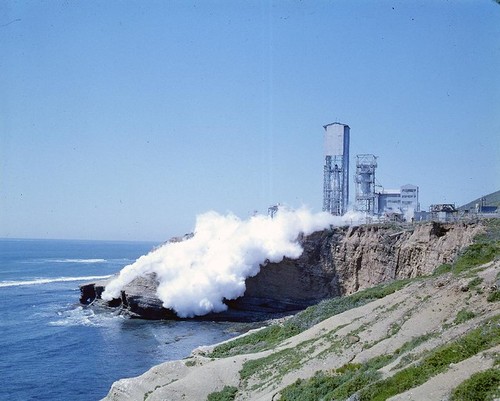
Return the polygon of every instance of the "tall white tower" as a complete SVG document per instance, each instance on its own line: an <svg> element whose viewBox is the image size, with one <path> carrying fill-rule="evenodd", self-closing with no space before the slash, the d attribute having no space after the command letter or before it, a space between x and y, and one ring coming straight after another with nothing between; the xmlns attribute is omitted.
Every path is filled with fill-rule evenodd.
<svg viewBox="0 0 500 401"><path fill-rule="evenodd" d="M324 126L324 148L325 154L324 177L323 200L323 210L329 212L334 215L342 215L346 213L349 199L349 146L350 128L348 125L336 122Z"/></svg>

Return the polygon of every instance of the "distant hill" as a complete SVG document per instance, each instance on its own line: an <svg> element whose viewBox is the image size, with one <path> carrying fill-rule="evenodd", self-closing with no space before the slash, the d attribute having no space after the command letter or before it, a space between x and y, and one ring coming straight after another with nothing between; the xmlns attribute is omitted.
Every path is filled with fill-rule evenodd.
<svg viewBox="0 0 500 401"><path fill-rule="evenodd" d="M484 206L496 206L500 208L500 190L484 196L483 196L468 203L458 208L460 210L468 210L472 209L476 207L476 204L481 204L483 197L484 199Z"/></svg>

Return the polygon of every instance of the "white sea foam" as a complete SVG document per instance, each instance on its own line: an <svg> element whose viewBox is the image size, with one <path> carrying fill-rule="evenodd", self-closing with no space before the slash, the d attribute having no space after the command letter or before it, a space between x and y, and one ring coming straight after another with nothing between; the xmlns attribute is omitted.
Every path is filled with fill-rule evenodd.
<svg viewBox="0 0 500 401"><path fill-rule="evenodd" d="M97 258L95 259L59 259L47 260L56 263L79 263L86 264L105 263L107 259L103 259Z"/></svg>
<svg viewBox="0 0 500 401"><path fill-rule="evenodd" d="M345 217L335 217L325 212L314 214L304 208L295 211L281 207L273 218L259 214L244 221L231 214L224 216L212 211L198 216L193 236L185 241L168 243L158 248L122 269L118 277L110 282L101 297L107 301L118 297L122 288L137 277L156 272L159 283L157 295L163 302L163 306L173 310L181 317L189 317L226 310L224 299L236 299L245 293L245 279L259 273L260 267L268 262L279 262L285 257L298 258L303 251L298 241L299 233L307 235L330 226L356 223L358 218L364 217L352 213Z"/></svg>
<svg viewBox="0 0 500 401"><path fill-rule="evenodd" d="M43 278L38 278L30 280L6 281L0 281L0 288L5 287L26 286L47 284L51 283L64 282L83 281L96 280L107 279L112 277L110 274L105 276L91 276L69 277Z"/></svg>
<svg viewBox="0 0 500 401"><path fill-rule="evenodd" d="M118 319L124 319L124 317L117 312L102 312L96 313L93 309L85 307L79 306L75 308L58 312L58 319L50 321L49 324L53 326L69 327L74 326L103 326L112 325Z"/></svg>
<svg viewBox="0 0 500 401"><path fill-rule="evenodd" d="M87 264L97 264L109 262L109 260L100 258L45 258L36 259L26 260L21 263L30 264L37 264L58 263L64 263ZM122 262L125 259L121 259Z"/></svg>

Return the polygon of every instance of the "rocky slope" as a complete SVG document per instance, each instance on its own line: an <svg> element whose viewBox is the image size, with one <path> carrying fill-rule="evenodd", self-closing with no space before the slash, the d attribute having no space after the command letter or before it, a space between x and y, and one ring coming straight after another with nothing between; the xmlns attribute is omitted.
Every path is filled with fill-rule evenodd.
<svg viewBox="0 0 500 401"><path fill-rule="evenodd" d="M262 267L259 275L246 279L246 291L243 297L226 301L229 308L227 312L202 317L213 320L266 320L270 313L285 313L303 309L326 298L341 296L390 280L412 277L430 273L436 266L453 261L460 250L471 243L474 236L483 229L478 222L456 223L439 223L433 222L410 226L388 225L371 225L334 228L322 231L300 239L304 250L303 254L295 260L285 258L281 263L269 263ZM121 299L113 300L109 306L119 306L134 316L150 319L166 319L177 318L173 312L162 307L161 302L156 296L157 283L154 276L138 278L123 289ZM99 282L81 285L81 302L85 304L98 301L107 282Z"/></svg>
<svg viewBox="0 0 500 401"><path fill-rule="evenodd" d="M114 384L104 401L140 400L154 401L165 400L206 400L211 393L212 399L259 400L305 400L319 399L329 393L329 399L352 400L388 399L393 400L447 400L453 389L477 372L498 374L500 331L500 313L499 290L500 264L498 260L461 273L448 273L405 281L391 290L379 293L388 295L332 316L295 335L267 347L260 347L264 339L229 348L235 340L217 347L201 347L185 360L164 363L136 378L120 380ZM309 309L283 323L279 327L285 327L290 320L296 325L311 313ZM231 398L215 398L220 391L231 394ZM259 334L253 333L237 340L244 343L245 339ZM376 398L381 391L387 395ZM322 308L333 308L331 303ZM353 299L354 295L343 300Z"/></svg>
<svg viewBox="0 0 500 401"><path fill-rule="evenodd" d="M104 401L147 400L233 400L292 401L325 399L356 401L375 400L449 400L452 392L473 393L474 399L500 399L500 222L496 220L479 225L422 225L410 230L389 231L379 227L348 228L315 234L305 242L306 251L302 258L310 256L311 270L322 269L320 261L329 260L345 268L337 271L337 288L346 293L365 287L378 278L405 278L355 292L349 295L327 299L291 317L279 320L269 326L217 345L198 348L186 359L158 365L139 377L121 380L115 383ZM479 230L483 234L457 258L453 256ZM386 261L386 271L381 256L391 249L396 253ZM352 261L342 257L342 251L359 257ZM470 396L465 395L457 400L470 400ZM488 398L478 393L489 391ZM432 275L416 276L433 271ZM365 266L368 259L373 265ZM325 245L318 248L315 243Z"/></svg>

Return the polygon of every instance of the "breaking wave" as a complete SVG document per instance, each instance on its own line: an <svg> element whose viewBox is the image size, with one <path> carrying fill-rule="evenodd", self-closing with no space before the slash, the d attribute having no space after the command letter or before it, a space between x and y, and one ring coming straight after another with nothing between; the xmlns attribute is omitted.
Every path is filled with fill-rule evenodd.
<svg viewBox="0 0 500 401"><path fill-rule="evenodd" d="M34 259L23 261L23 263L30 264L36 264L57 263L65 263L88 264L99 264L103 263L110 262L110 260L99 258L42 258L38 259ZM122 259L119 261L123 261L127 259Z"/></svg>
<svg viewBox="0 0 500 401"><path fill-rule="evenodd" d="M5 287L27 286L48 284L52 283L63 282L83 281L92 280L96 280L107 279L112 277L112 275L107 275L103 276L90 276L68 277L44 278L40 278L29 280L5 281L0 281L0 288Z"/></svg>
<svg viewBox="0 0 500 401"><path fill-rule="evenodd" d="M117 312L102 311L97 314L93 309L80 306L72 309L57 312L58 318L49 322L49 325L62 327L85 326L102 326L113 325L117 318L123 320L126 318Z"/></svg>
<svg viewBox="0 0 500 401"><path fill-rule="evenodd" d="M108 260L104 259L55 259L50 261L57 263L80 263L84 264L89 263L87 264L94 263L104 263Z"/></svg>

